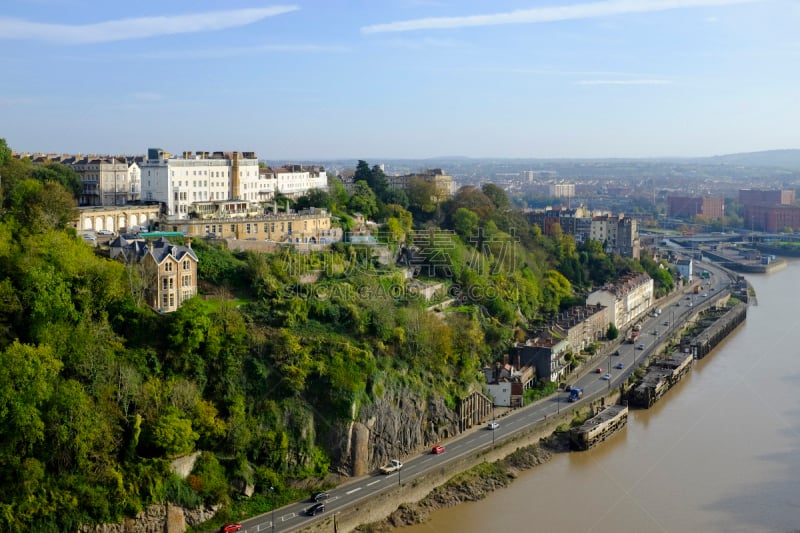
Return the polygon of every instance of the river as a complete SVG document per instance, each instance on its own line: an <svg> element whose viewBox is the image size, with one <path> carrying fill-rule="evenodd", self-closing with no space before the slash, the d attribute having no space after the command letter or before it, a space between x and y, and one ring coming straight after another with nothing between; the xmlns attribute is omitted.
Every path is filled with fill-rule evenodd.
<svg viewBox="0 0 800 533"><path fill-rule="evenodd" d="M769 275L748 275L757 295L757 304L749 308L747 321L712 352L650 410L632 410L627 427L600 446L587 452L560 454L550 462L522 474L510 487L496 492L484 500L434 512L427 523L402 529L404 533L513 531L624 532L786 532L800 529L800 324L799 299L800 261L791 261L786 269Z"/></svg>

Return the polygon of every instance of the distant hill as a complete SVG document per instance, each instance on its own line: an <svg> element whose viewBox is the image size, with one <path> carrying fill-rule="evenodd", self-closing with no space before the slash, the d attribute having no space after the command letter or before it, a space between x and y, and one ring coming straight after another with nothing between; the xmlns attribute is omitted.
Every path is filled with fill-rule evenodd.
<svg viewBox="0 0 800 533"><path fill-rule="evenodd" d="M784 149L780 150L774 150L713 156L704 159L712 163L728 165L735 165L759 167L778 167L797 170L800 169L800 149Z"/></svg>

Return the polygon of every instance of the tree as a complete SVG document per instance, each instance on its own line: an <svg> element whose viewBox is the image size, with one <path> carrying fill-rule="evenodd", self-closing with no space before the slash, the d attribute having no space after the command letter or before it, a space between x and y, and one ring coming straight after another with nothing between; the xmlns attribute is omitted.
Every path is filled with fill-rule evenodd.
<svg viewBox="0 0 800 533"><path fill-rule="evenodd" d="M9 195L9 201L12 212L23 227L29 232L38 233L51 229L64 229L70 226L77 217L76 203L74 198L58 181L48 180L43 182L33 179L26 179L16 183Z"/></svg>
<svg viewBox="0 0 800 533"><path fill-rule="evenodd" d="M373 191L365 181L357 181L354 186L353 193L348 203L348 208L353 212L358 212L364 215L365 218L371 218L377 211L377 199Z"/></svg>
<svg viewBox="0 0 800 533"><path fill-rule="evenodd" d="M436 209L436 190L435 185L420 178L412 178L409 182L407 188L407 192L409 200L409 209L416 211L421 214L428 214L433 213Z"/></svg>
<svg viewBox="0 0 800 533"><path fill-rule="evenodd" d="M607 328L606 336L608 340L613 340L619 337L619 331L618 329L613 323L609 323L608 330Z"/></svg>
<svg viewBox="0 0 800 533"><path fill-rule="evenodd" d="M0 138L0 167L4 166L7 160L11 158L11 151L8 146L5 138Z"/></svg>
<svg viewBox="0 0 800 533"><path fill-rule="evenodd" d="M503 210L511 208L510 202L504 190L500 187L492 183L487 183L482 186L481 190L492 202L497 209Z"/></svg>
<svg viewBox="0 0 800 533"><path fill-rule="evenodd" d="M45 183L49 181L58 183L73 195L74 198L78 198L82 191L82 184L79 176L71 167L54 162L40 164L35 166L33 170L33 178Z"/></svg>
<svg viewBox="0 0 800 533"><path fill-rule="evenodd" d="M466 241L474 237L478 227L479 220L478 215L466 208L460 207L455 212L452 217L454 230Z"/></svg>
<svg viewBox="0 0 800 533"><path fill-rule="evenodd" d="M185 417L176 409L172 407L168 407L164 413L152 424L151 431L151 443L162 450L167 457L175 457L187 454L192 451L199 436L192 428L191 420Z"/></svg>

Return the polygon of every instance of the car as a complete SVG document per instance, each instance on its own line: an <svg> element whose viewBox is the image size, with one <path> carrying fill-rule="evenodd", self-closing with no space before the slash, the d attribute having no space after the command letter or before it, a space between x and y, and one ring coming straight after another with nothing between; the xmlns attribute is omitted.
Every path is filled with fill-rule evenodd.
<svg viewBox="0 0 800 533"><path fill-rule="evenodd" d="M669 321L664 321L663 325L665 326L669 326Z"/></svg>
<svg viewBox="0 0 800 533"><path fill-rule="evenodd" d="M606 380L610 380L611 378L611 374L609 373L607 373L603 375L601 379Z"/></svg>
<svg viewBox="0 0 800 533"><path fill-rule="evenodd" d="M313 496L312 500L315 502L319 502L324 501L329 499L330 495L329 493L325 492L320 492Z"/></svg>
<svg viewBox="0 0 800 533"><path fill-rule="evenodd" d="M688 305L689 307L693 307L693 303L691 301Z"/></svg>
<svg viewBox="0 0 800 533"><path fill-rule="evenodd" d="M711 291L715 291L715 287L710 287L709 291L710 290Z"/></svg>
<svg viewBox="0 0 800 533"><path fill-rule="evenodd" d="M487 426L487 429L491 430L495 430L499 427L499 423L492 421L494 422L490 422Z"/></svg>
<svg viewBox="0 0 800 533"><path fill-rule="evenodd" d="M644 350L645 349L645 345L644 344L641 344L637 345L636 349L640 350Z"/></svg>
<svg viewBox="0 0 800 533"><path fill-rule="evenodd" d="M431 453L434 454L439 454L444 453L446 449L444 445L437 445L432 448Z"/></svg>
<svg viewBox="0 0 800 533"><path fill-rule="evenodd" d="M686 296L685 299L687 300L691 300L691 296Z"/></svg>
<svg viewBox="0 0 800 533"><path fill-rule="evenodd" d="M680 302L676 302L675 305L676 307L680 307Z"/></svg>
<svg viewBox="0 0 800 533"><path fill-rule="evenodd" d="M624 364L623 363L619 363L614 367L617 369L622 369L624 368Z"/></svg>
<svg viewBox="0 0 800 533"><path fill-rule="evenodd" d="M707 293L703 293L702 296L703 297L707 297L708 295Z"/></svg>
<svg viewBox="0 0 800 533"><path fill-rule="evenodd" d="M85 233L81 236L86 240L95 241L97 240L95 235L90 233Z"/></svg>
<svg viewBox="0 0 800 533"><path fill-rule="evenodd" d="M97 231L97 234L102 235L114 235L114 231L110 230L103 229Z"/></svg>
<svg viewBox="0 0 800 533"><path fill-rule="evenodd" d="M601 374L603 373L603 369L598 367L595 371L595 373L600 374Z"/></svg>
<svg viewBox="0 0 800 533"><path fill-rule="evenodd" d="M653 333L654 336L658 336L659 335L659 331L658 330L654 330Z"/></svg>
<svg viewBox="0 0 800 533"><path fill-rule="evenodd" d="M305 513L309 516L314 516L321 513L325 511L325 502L319 502L306 509Z"/></svg>
<svg viewBox="0 0 800 533"><path fill-rule="evenodd" d="M220 528L220 532L223 533L231 533L240 531L242 529L242 525L239 523L226 523Z"/></svg>
<svg viewBox="0 0 800 533"><path fill-rule="evenodd" d="M615 356L619 356L620 355L620 351L618 350L614 350L616 351L612 354Z"/></svg>

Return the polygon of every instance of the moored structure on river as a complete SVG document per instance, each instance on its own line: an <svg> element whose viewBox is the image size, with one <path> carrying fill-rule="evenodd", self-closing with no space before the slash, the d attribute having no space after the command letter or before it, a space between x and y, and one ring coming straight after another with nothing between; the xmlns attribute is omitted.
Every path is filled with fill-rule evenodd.
<svg viewBox="0 0 800 533"><path fill-rule="evenodd" d="M645 408L649 408L671 388L690 370L693 359L693 354L676 352L666 358L660 358L652 361L648 367L647 373L644 377L629 393L629 403L633 406Z"/></svg>
<svg viewBox="0 0 800 533"><path fill-rule="evenodd" d="M573 448L577 450L586 450L602 442L621 429L627 424L628 412L628 407L623 405L613 405L607 407L598 413L593 417L587 420L581 425L571 430L570 435L570 441Z"/></svg>

